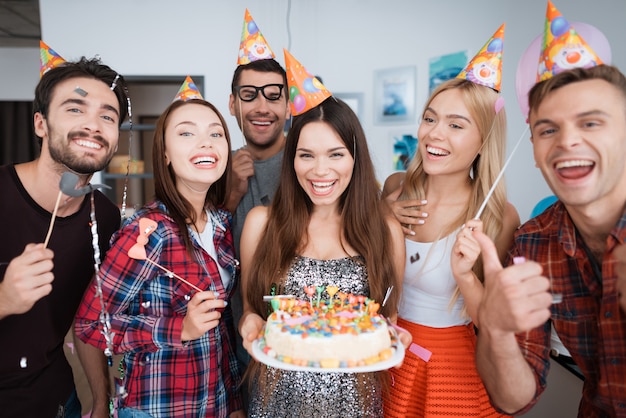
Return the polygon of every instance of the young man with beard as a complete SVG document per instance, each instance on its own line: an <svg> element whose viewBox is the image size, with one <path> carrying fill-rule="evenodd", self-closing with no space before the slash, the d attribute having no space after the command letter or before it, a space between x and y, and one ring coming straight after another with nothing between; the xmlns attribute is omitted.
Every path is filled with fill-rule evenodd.
<svg viewBox="0 0 626 418"><path fill-rule="evenodd" d="M578 416L587 418L626 416L626 314L620 308L618 293L618 277L621 267L616 259L626 239L626 77L615 67L601 65L593 68L567 70L535 85L529 94L530 113L529 118L535 160L545 179L559 200L540 215L526 222L516 233L508 267L502 268L492 242L483 233L473 232L482 247L485 273L485 290L478 310L480 327L477 344L477 366L493 403L508 413L520 416L533 406L545 387L550 364L550 332L553 327L585 377Z"/></svg>
<svg viewBox="0 0 626 418"><path fill-rule="evenodd" d="M96 60L82 59L78 62L66 62L45 72L36 88L34 104L34 126L41 145L40 157L31 162L0 167L0 186L3 196L0 206L0 218L4 235L0 243L0 336L2 348L0 359L0 409L4 417L65 416L80 416L80 403L77 399L71 369L64 356L63 342L85 289L94 274L94 253L90 214L95 213L101 254L108 249L109 238L120 225L120 210L98 190L78 198L62 194L48 247L43 244L60 191L60 178L67 170L80 176L77 188L88 184L93 174L106 166L117 149L121 123L127 116L127 99L122 78L112 69ZM94 395L94 416L108 416L108 382L103 353L94 347L86 346L77 340L76 344Z"/></svg>
<svg viewBox="0 0 626 418"><path fill-rule="evenodd" d="M227 207L233 215L232 230L236 254L239 255L241 233L247 213L255 206L268 206L271 201L278 186L285 142L284 127L290 114L288 98L286 72L275 59L260 59L237 67L233 77L229 102L230 113L235 117L244 137L244 147L234 151L232 165L233 172L230 185L230 197ZM234 322L236 327L243 313L243 304L239 287L232 298ZM237 356L244 371L250 359L248 353L243 349L241 337L237 332Z"/></svg>

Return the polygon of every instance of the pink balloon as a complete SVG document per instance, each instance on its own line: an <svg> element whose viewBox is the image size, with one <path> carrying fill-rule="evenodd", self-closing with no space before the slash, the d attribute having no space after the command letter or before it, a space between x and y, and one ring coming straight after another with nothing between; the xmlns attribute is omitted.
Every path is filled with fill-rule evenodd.
<svg viewBox="0 0 626 418"><path fill-rule="evenodd" d="M528 93L536 82L537 73L539 64L539 59L543 37L543 33L534 38L519 60L516 73L515 86L517 98L520 108L524 117L528 117L529 110L528 99ZM610 45L606 37L600 30L589 24L581 22L571 22L571 24L582 38L605 64L610 64L612 57Z"/></svg>
<svg viewBox="0 0 626 418"><path fill-rule="evenodd" d="M293 102L294 108L296 112L296 113L300 113L306 106L306 100L304 96L300 94L299 94L294 98Z"/></svg>

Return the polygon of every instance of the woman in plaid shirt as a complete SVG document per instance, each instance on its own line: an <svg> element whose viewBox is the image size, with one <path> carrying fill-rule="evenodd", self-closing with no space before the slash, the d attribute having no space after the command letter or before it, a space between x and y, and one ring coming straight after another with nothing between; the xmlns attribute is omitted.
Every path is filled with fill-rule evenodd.
<svg viewBox="0 0 626 418"><path fill-rule="evenodd" d="M113 238L111 247L97 277L87 291L76 317L76 333L83 341L124 356L122 388L118 400L118 417L243 417L239 388L240 376L234 351L234 329L228 300L234 288L239 265L234 256L230 226L230 213L220 208L226 199L231 147L226 123L217 109L198 95L193 98L174 101L159 118L154 139L153 154L156 200L138 211ZM97 288L101 284L104 309L110 316L111 333L107 334L100 317L103 310ZM107 346L107 335L112 343Z"/></svg>

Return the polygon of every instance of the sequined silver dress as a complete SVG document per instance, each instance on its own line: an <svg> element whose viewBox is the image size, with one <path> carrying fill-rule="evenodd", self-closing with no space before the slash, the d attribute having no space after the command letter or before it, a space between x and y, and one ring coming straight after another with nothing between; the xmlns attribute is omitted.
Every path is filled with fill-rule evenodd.
<svg viewBox="0 0 626 418"><path fill-rule="evenodd" d="M249 417L277 418L283 417L382 417L382 394L380 384L375 373L352 374L348 373L323 373L287 371L263 366L260 371L266 376L256 376L250 396ZM339 291L361 295L369 295L366 268L361 257L326 260L319 260L298 256L292 265L281 293L294 295L303 299L307 299L303 286L323 286L334 285L339 287ZM257 382L265 379L265 389L263 392ZM324 291L322 297L329 297Z"/></svg>

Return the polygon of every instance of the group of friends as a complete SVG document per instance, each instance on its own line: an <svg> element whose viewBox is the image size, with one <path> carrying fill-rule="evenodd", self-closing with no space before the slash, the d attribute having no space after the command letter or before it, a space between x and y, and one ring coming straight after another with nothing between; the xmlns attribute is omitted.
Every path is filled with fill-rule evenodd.
<svg viewBox="0 0 626 418"><path fill-rule="evenodd" d="M497 88L463 76L444 82L431 94L420 116L418 149L406 172L391 174L380 191L363 128L351 108L315 81L318 90L328 93L302 108L289 97L294 78L271 56L241 58L232 79L229 109L244 137L245 147L232 151L229 130L221 112L199 94L177 96L158 118L153 143L155 198L121 224L119 209L97 189L79 197L62 192L59 180L67 170L79 176L78 188L88 185L94 173L104 169L117 150L121 124L128 117L128 95L123 76L95 58L61 63L45 72L35 90L34 125L42 150L34 161L0 167L0 181L4 196L0 208L6 235L0 243L0 333L3 350L0 360L0 409L4 417L79 417L81 408L62 346L65 335L75 322L75 346L93 393L92 417L108 417L112 404L118 417L365 417L504 416L526 413L544 391L550 364L550 334L554 329L585 377L579 417L626 417L626 178L626 77L615 67L603 64L563 71L536 84L529 93L529 124L535 162L559 201L523 225L497 177L503 169L506 140L506 115ZM401 365L388 371L368 373L318 373L271 368L255 360L251 351L269 313L263 296L287 294L306 299L304 285L337 286L341 291L386 301L380 312L396 324L407 353ZM108 361L113 354L122 354L122 376L115 393L110 393ZM55 226L48 245L42 243L52 218ZM291 117L291 125L285 138L284 125Z"/></svg>

